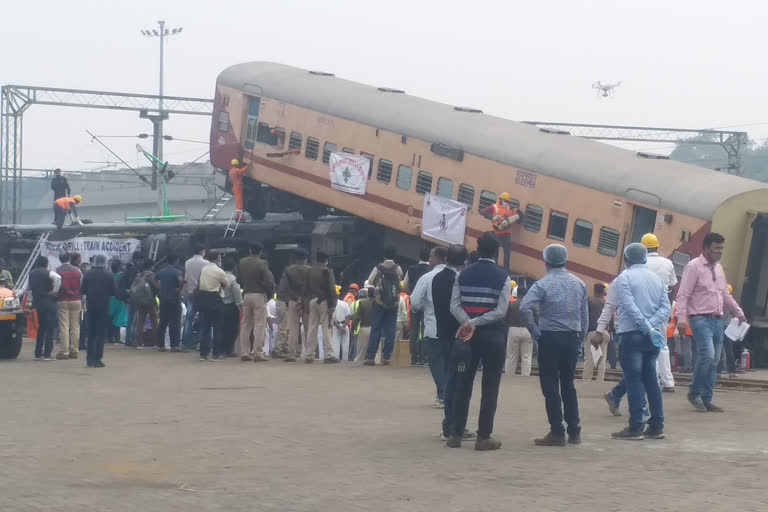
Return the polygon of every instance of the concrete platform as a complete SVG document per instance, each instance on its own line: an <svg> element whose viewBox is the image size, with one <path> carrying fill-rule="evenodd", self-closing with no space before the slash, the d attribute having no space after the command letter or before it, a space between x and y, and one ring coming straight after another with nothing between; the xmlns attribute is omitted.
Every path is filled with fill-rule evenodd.
<svg viewBox="0 0 768 512"><path fill-rule="evenodd" d="M694 413L682 393L664 396L668 439L661 441L614 442L609 434L624 427L627 417L610 417L601 396L612 384L577 382L582 418L584 445L539 449L530 442L548 429L537 378L503 377L494 435L505 443L500 452L475 452L470 442L460 449L449 449L437 438L442 411L431 408L435 390L427 369L288 363L199 362L196 354L174 354L107 346L104 369L86 369L84 360L33 362L31 342L26 342L20 360L0 362L0 385L3 389L0 446L0 510L16 511L281 511L490 511L513 510L586 512L645 510L684 511L721 510L768 511L768 497L763 480L768 468L768 410L765 392L717 391L716 398L728 413ZM476 425L479 386L474 397L469 426Z"/></svg>

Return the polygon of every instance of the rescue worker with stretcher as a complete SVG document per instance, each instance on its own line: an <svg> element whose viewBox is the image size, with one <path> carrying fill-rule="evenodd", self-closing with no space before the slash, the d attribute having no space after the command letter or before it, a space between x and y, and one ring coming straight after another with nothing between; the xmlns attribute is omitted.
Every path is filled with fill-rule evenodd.
<svg viewBox="0 0 768 512"><path fill-rule="evenodd" d="M512 207L510 203L511 198L508 192L501 193L497 202L480 211L480 214L491 221L493 231L499 240L503 253L503 268L508 272L510 263L511 229L512 225L520 220L521 216L517 208Z"/></svg>

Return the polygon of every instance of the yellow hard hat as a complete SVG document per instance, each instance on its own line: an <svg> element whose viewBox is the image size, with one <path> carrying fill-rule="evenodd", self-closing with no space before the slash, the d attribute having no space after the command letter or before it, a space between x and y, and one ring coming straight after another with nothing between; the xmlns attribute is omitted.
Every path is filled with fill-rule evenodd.
<svg viewBox="0 0 768 512"><path fill-rule="evenodd" d="M239 165L239 160L237 159L232 159L231 164L233 166Z"/></svg>
<svg viewBox="0 0 768 512"><path fill-rule="evenodd" d="M509 201L511 200L511 196L506 192L502 192L499 197L501 199L505 201Z"/></svg>
<svg viewBox="0 0 768 512"><path fill-rule="evenodd" d="M647 233L641 237L641 244L648 249L655 249L659 247L659 243L656 235L652 233Z"/></svg>
<svg viewBox="0 0 768 512"><path fill-rule="evenodd" d="M510 283L510 288L514 289L514 288L518 286L516 282L517 281L511 280Z"/></svg>
<svg viewBox="0 0 768 512"><path fill-rule="evenodd" d="M78 203L82 201L82 197L80 195L76 195L72 198Z"/></svg>
<svg viewBox="0 0 768 512"><path fill-rule="evenodd" d="M728 293L731 294L732 294L733 288L731 284L727 284Z"/></svg>
<svg viewBox="0 0 768 512"><path fill-rule="evenodd" d="M337 297L339 294L340 296L341 287L340 285L336 285L335 288Z"/></svg>

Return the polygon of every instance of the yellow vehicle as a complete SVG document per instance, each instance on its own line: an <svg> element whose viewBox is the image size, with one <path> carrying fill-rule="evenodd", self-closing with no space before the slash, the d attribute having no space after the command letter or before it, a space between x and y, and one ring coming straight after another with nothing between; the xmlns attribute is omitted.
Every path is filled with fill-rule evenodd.
<svg viewBox="0 0 768 512"><path fill-rule="evenodd" d="M7 295L0 293L0 359L13 359L17 358L21 350L23 340L22 335L25 322L25 316L20 303L20 299L11 293Z"/></svg>

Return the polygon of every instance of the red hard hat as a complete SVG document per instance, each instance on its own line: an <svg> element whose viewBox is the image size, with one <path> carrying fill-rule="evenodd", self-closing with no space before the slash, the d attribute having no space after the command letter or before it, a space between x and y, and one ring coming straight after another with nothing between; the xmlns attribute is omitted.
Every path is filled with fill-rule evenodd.
<svg viewBox="0 0 768 512"><path fill-rule="evenodd" d="M355 283L353 283L349 285L349 289L351 290L353 289L359 291L359 286Z"/></svg>

